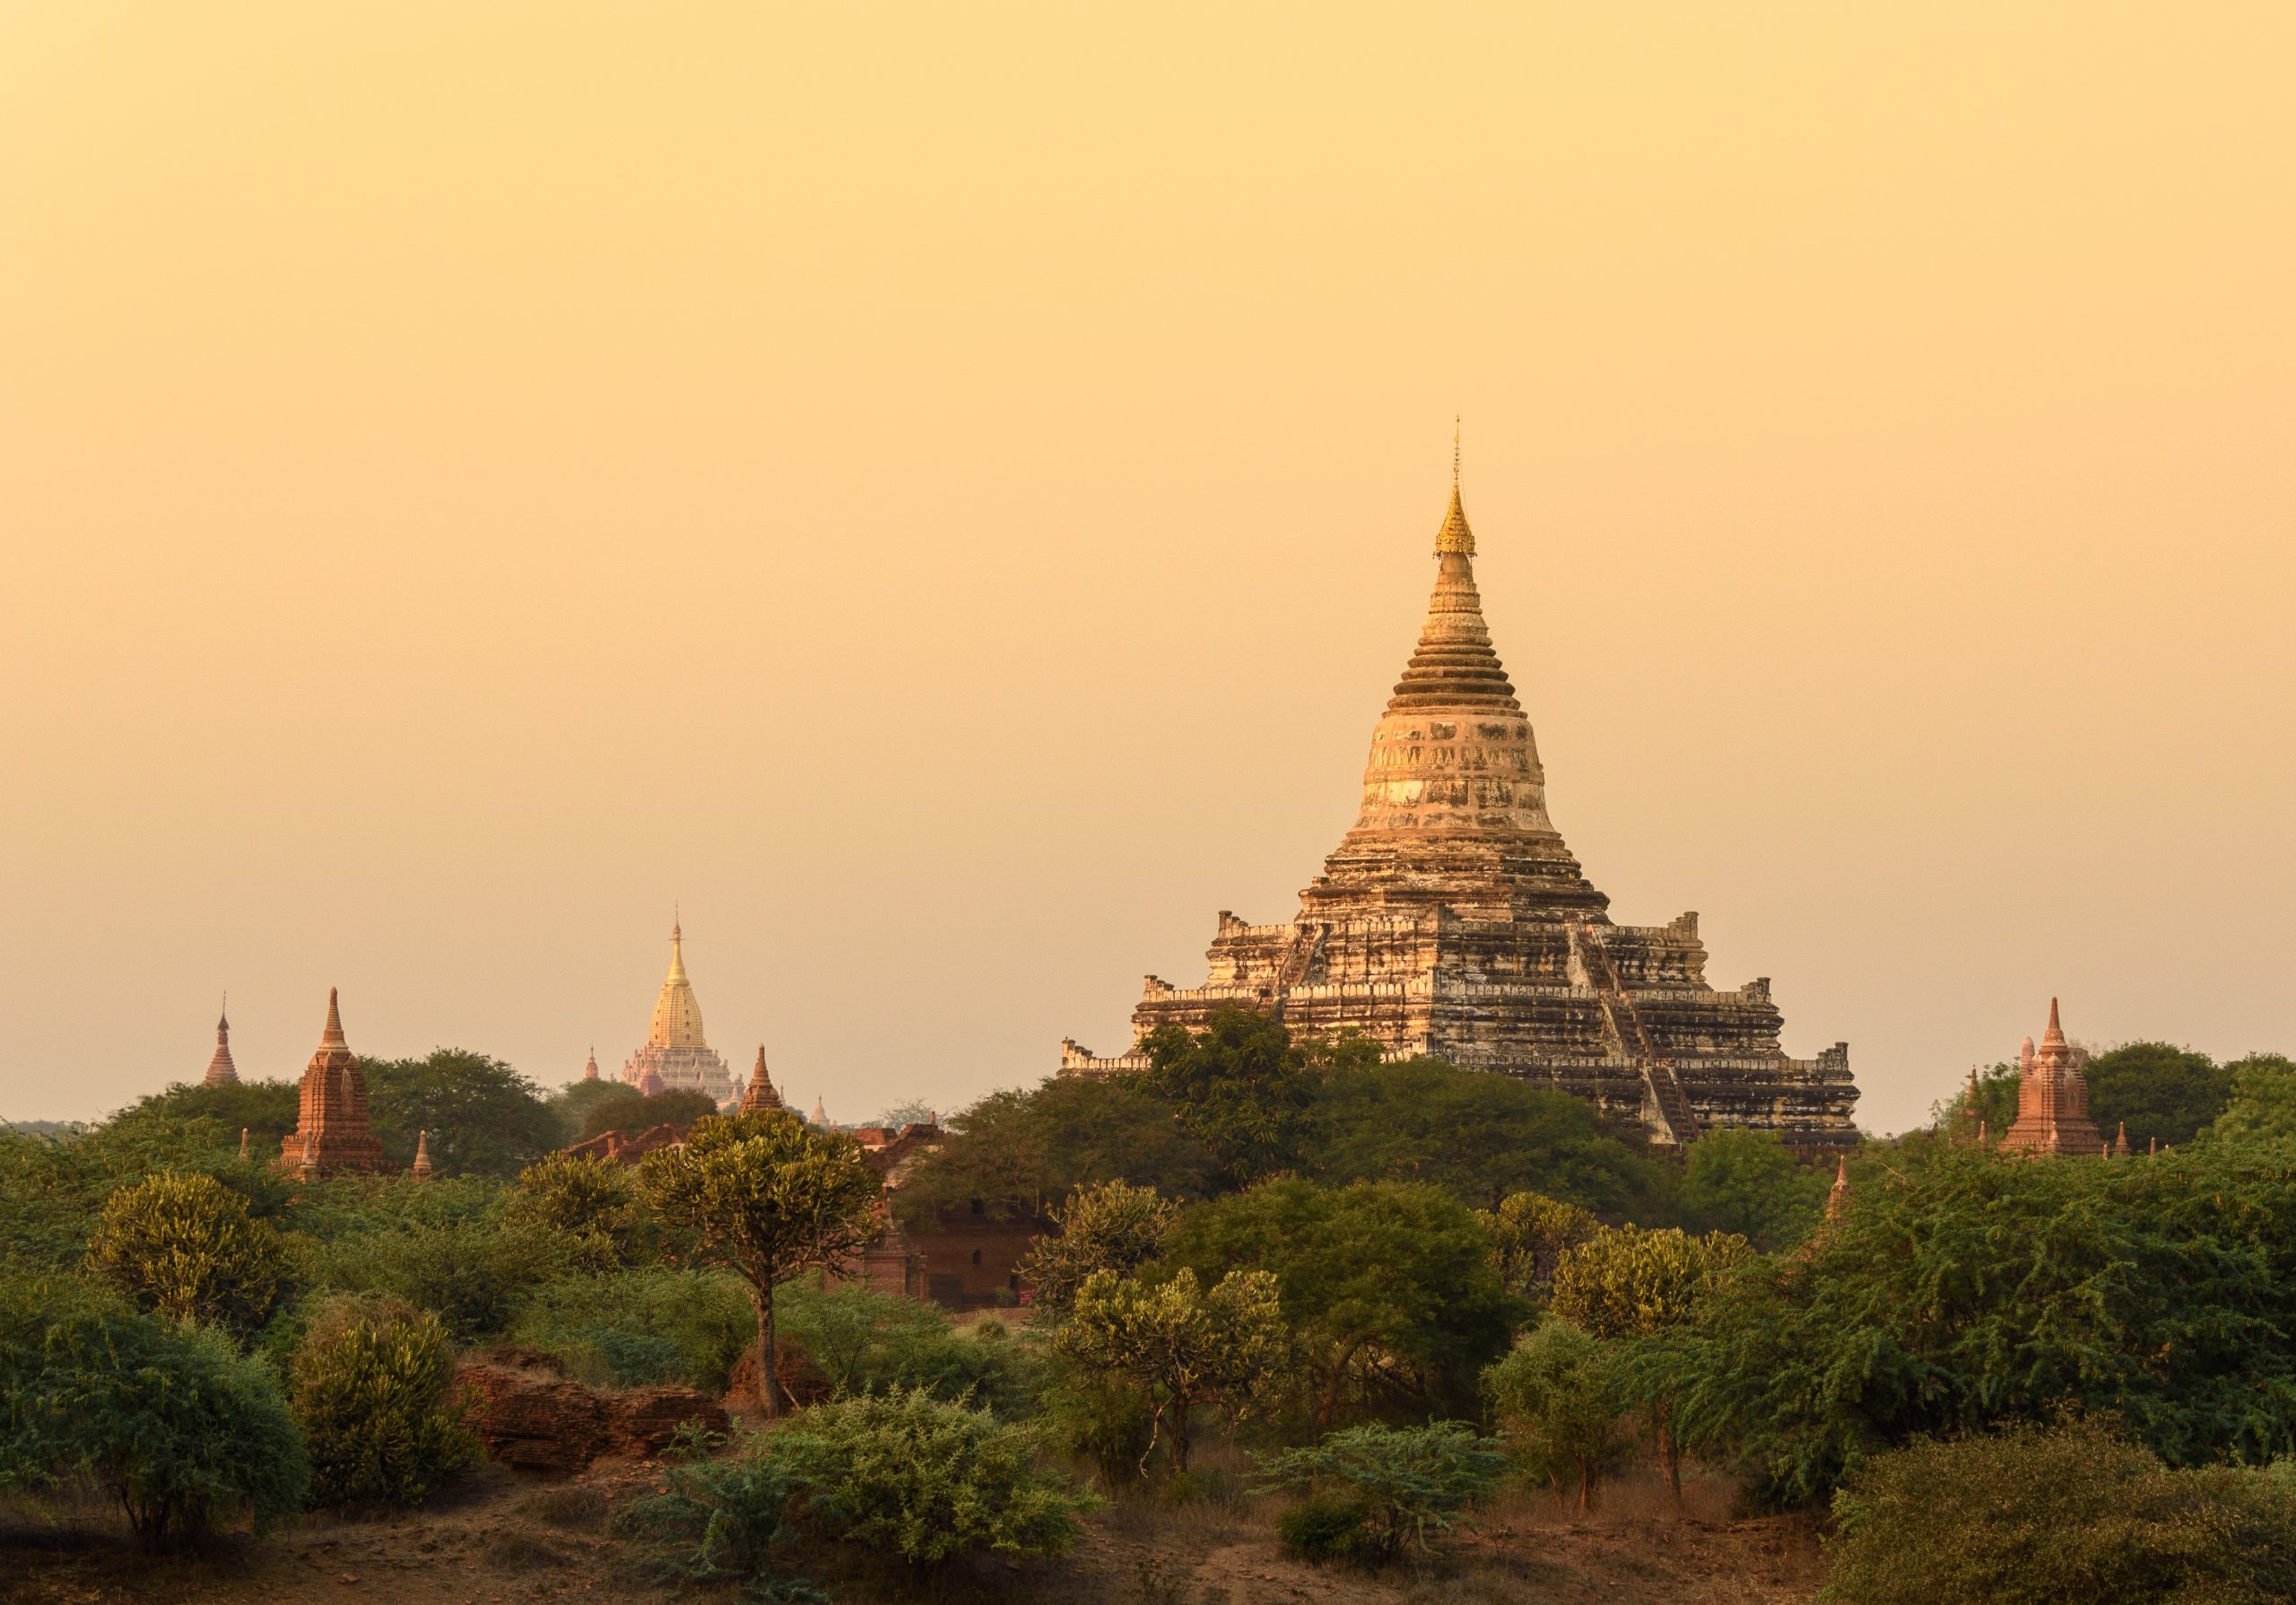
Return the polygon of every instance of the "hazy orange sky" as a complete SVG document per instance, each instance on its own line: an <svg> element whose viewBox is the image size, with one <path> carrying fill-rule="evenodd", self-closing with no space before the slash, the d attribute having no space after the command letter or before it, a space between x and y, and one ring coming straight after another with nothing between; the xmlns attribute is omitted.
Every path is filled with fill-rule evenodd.
<svg viewBox="0 0 2296 1605"><path fill-rule="evenodd" d="M357 1050L484 1049L552 1086L642 1041L675 901L713 1044L848 1121L913 1095L945 1109L1050 1071L1063 1034L1116 1051L1144 971L1196 983L1217 910L1281 920L1352 818L1371 727L1421 620L1457 413L1489 619L1540 736L1554 820L1626 922L1700 910L1718 984L1772 976L1793 1053L1848 1039L1869 1128L1911 1124L1971 1061L2008 1056L2059 992L2074 1035L2295 1051L2296 719L2287 621L2296 557L2296 10L2283 4L1419 7L50 3L0 13L0 1115L88 1118L203 1068L227 987L243 1076L299 1074L335 984Z"/></svg>

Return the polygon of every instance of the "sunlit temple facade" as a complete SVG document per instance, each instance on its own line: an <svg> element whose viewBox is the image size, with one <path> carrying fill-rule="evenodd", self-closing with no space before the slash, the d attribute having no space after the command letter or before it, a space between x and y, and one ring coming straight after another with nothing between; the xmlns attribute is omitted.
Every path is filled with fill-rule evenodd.
<svg viewBox="0 0 2296 1605"><path fill-rule="evenodd" d="M702 1091L722 1106L733 1099L738 1089L722 1058L707 1043L700 1009L682 958L682 924L674 922L669 969L655 1005L646 1042L623 1067L620 1078L651 1094L681 1088Z"/></svg>
<svg viewBox="0 0 2296 1605"><path fill-rule="evenodd" d="M1184 989L1151 975L1132 1019L1136 1039L1167 1024L1198 1028L1214 1009L1230 1004L1276 1014L1295 1029L1362 1032L1391 1060L1424 1056L1558 1086L1643 1123L1658 1142L1685 1144L1709 1125L1770 1129L1801 1149L1831 1148L1855 1142L1854 1087L1844 1042L1797 1060L1780 1048L1781 1017L1765 978L1724 991L1709 985L1695 912L1655 928L1618 925L1550 820L1535 734L1491 641L1473 571L1475 545L1456 479L1435 542L1436 578L1420 640L1374 731L1358 817L1286 923L1255 925L1222 912L1204 984ZM1104 1059L1070 1041L1063 1043L1062 1074L1101 1077L1144 1068L1138 1051Z"/></svg>

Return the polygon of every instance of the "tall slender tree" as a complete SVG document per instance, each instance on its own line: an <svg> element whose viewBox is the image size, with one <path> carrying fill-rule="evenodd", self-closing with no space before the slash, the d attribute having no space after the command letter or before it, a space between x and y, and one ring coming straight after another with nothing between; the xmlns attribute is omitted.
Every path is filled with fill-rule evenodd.
<svg viewBox="0 0 2296 1605"><path fill-rule="evenodd" d="M703 1254L750 1282L759 1322L761 1407L770 1419L780 1412L775 1373L774 1290L806 1269L838 1266L875 1236L882 1185L857 1141L840 1133L815 1130L786 1109L702 1119L682 1145L646 1156L639 1179L648 1201L667 1221L695 1233Z"/></svg>

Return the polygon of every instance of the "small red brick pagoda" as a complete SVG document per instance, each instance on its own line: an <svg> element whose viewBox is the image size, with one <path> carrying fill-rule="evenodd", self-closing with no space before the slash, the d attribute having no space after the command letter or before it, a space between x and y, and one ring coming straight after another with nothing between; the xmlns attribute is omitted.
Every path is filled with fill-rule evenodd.
<svg viewBox="0 0 2296 1605"><path fill-rule="evenodd" d="M398 1168L386 1158L370 1125L363 1074L344 1035L335 990L332 989L321 1042L309 1061L300 1085L298 1129L283 1138L279 1166L307 1179L344 1172L390 1173Z"/></svg>
<svg viewBox="0 0 2296 1605"><path fill-rule="evenodd" d="M229 1025L227 1008L219 1015L216 1046L204 1074L202 1084L207 1087L236 1085L239 1079L229 1044Z"/></svg>
<svg viewBox="0 0 2296 1605"><path fill-rule="evenodd" d="M2016 1120L1999 1144L2002 1150L2101 1156L2108 1147L2091 1117L2087 1086L2082 1069L2086 1057L2068 1042L2060 1027L2057 1002L2053 998L2048 1023L2038 1052L2030 1036L2022 1043L2020 1060L2019 1112Z"/></svg>

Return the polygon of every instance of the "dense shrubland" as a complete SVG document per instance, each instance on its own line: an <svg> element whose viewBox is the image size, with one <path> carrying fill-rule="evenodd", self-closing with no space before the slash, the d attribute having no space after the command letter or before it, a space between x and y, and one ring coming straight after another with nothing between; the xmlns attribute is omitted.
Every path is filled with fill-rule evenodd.
<svg viewBox="0 0 2296 1605"><path fill-rule="evenodd" d="M2296 1065L2261 1054L2226 1067L2152 1043L2098 1056L2092 1071L2100 1115L2171 1147L2120 1162L2013 1160L1948 1138L1999 1082L1941 1109L1939 1130L1861 1150L1840 1217L1823 1216L1831 1176L1760 1133L1717 1132L1671 1159L1561 1094L1425 1062L1383 1066L1360 1041L1298 1039L1258 1016L1225 1015L1201 1036L1158 1033L1144 1077L996 1094L958 1116L897 1199L913 1221L950 1205L1051 1225L1024 1266L1037 1304L1017 1330L825 1278L821 1269L870 1232L876 1183L850 1145L780 1116L712 1121L684 1151L635 1170L552 1152L585 1131L665 1112L594 1083L546 1101L494 1060L451 1051L387 1065L373 1098L392 1145L427 1126L441 1177L289 1181L267 1165L293 1108L276 1088L172 1089L83 1134L0 1140L0 1495L24 1500L98 1490L155 1545L312 1508L418 1504L471 1464L474 1445L448 1386L457 1349L508 1342L599 1387L676 1383L722 1394L762 1331L800 1355L811 1403L778 1428L690 1450L622 1525L663 1574L804 1598L799 1574L831 1554L907 1574L987 1554L1057 1554L1098 1498L1263 1498L1297 1553L1355 1566L1417 1562L1465 1523L1501 1477L1588 1503L1630 1462L1676 1469L1681 1448L1742 1476L1756 1499L1835 1513L1840 1598L1889 1600L1885 1556L1951 1542L1950 1508L1975 1536L1937 1574L1976 1600L2071 1523L2115 1538L2058 1548L2067 1580L2118 1546L2133 1574L2186 1575L2190 1599L2279 1597L2296 1418Z"/></svg>

